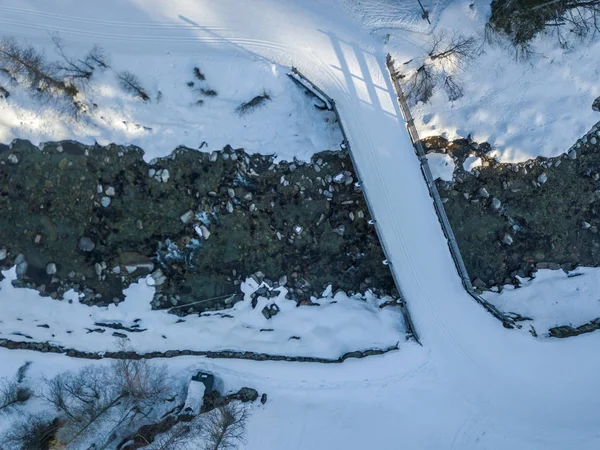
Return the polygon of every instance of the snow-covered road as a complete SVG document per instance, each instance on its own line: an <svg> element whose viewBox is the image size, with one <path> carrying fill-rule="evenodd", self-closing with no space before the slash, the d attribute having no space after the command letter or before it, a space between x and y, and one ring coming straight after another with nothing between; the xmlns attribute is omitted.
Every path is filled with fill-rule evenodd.
<svg viewBox="0 0 600 450"><path fill-rule="evenodd" d="M166 52L209 60L214 57L254 58L297 67L336 100L368 196L396 274L424 346L408 346L394 355L333 367L306 370L278 365L274 373L253 363L223 362L219 368L233 367L249 379L263 380L265 386L285 380L285 388L321 391L331 398L331 411L311 416L308 404L298 397L298 407L307 409L303 424L292 424L307 432L330 413L340 415L328 424L329 440L311 440L296 433L286 436L296 444L275 444L264 437L250 437L250 448L344 448L333 444L336 433L344 434L343 442L353 443L351 448L365 448L368 430L353 422L352 408L364 408L360 414L386 414L388 425L396 412L409 448L597 449L600 445L600 391L597 380L600 366L598 333L571 339L538 341L506 329L463 291L387 77L383 49L337 2L321 0L166 0L140 1L106 0L102 2L63 0L48 3L32 0L0 0L1 33L46 43L48 30L58 31L70 47L86 48L98 42L114 53L160 55ZM332 393L331 386L346 386L351 390L372 389L361 403ZM402 439L388 429L373 448L403 448ZM271 420L285 413L274 404ZM402 414L389 404L401 404Z"/></svg>

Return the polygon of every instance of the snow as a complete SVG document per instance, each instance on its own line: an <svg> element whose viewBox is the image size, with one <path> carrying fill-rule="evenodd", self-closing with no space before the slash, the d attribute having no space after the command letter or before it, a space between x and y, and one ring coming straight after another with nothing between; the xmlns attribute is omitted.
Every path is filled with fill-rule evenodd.
<svg viewBox="0 0 600 450"><path fill-rule="evenodd" d="M401 313L396 308L378 308L387 298L380 298L368 293L364 297L356 296L349 297L341 292L315 300L320 306L296 307L296 301L286 299L287 288L279 288L279 295L272 298L259 297L256 308L252 308L251 294L260 288L252 278L241 285L245 301L236 303L231 309L197 316L188 316L178 324L180 317L163 310L153 312L150 304L154 294L154 280L149 276L125 290L125 302L107 307L92 307L80 304L78 294L69 290L62 301L41 297L36 290L13 287L11 283L16 277L16 268L3 272L6 278L0 282L0 309L2 313L0 324L0 337L20 341L47 342L69 348L99 352L116 350L123 338L113 336L114 331L127 335L127 343L140 352L180 350L217 351L221 350L250 351L277 355L318 357L336 359L348 352L392 347L405 340ZM262 315L262 308L275 303L281 311L269 320ZM104 323L114 324L145 331L131 332L97 325ZM105 328L103 332L91 331Z"/></svg>
<svg viewBox="0 0 600 450"><path fill-rule="evenodd" d="M417 61L428 50L427 43L433 33L451 36L455 33L468 37L475 37L480 53L461 71L455 68L452 73L462 86L465 95L451 103L443 89L437 88L429 103L418 105L411 110L421 138L440 134L450 139L471 137L478 142L489 142L493 148L493 154L500 162L517 163L540 156L551 157L564 153L600 119L600 115L592 110L592 103L600 94L597 78L600 67L600 37L596 35L582 41L574 40L570 49L562 49L553 35L541 34L532 43L532 56L527 60L516 60L515 49L501 39L489 44L484 38L484 28L490 13L490 1L457 0L451 3L442 11L438 21L425 34L407 31L401 24L386 33L391 33L388 47L400 67L409 60ZM378 32L378 36L383 39L385 34Z"/></svg>
<svg viewBox="0 0 600 450"><path fill-rule="evenodd" d="M523 322L523 328L529 331L529 325L533 326L538 334L547 333L549 328L565 325L577 327L600 317L600 269L581 267L567 274L561 270L538 270L533 279L520 279L521 285L518 289L513 286L506 286L501 293L486 292L484 298L505 312L514 312L533 320Z"/></svg>
<svg viewBox="0 0 600 450"><path fill-rule="evenodd" d="M482 160L480 157L471 155L467 157L463 163L463 170L467 171L468 172L472 172L474 168L475 169L482 166Z"/></svg>
<svg viewBox="0 0 600 450"><path fill-rule="evenodd" d="M454 161L450 155L443 153L433 153L433 152L426 155L434 180L437 179L441 179L445 181L452 181L455 167Z"/></svg>
<svg viewBox="0 0 600 450"><path fill-rule="evenodd" d="M78 122L58 112L55 104L44 105L31 99L28 93L14 86L8 86L12 95L5 101L0 100L0 142L8 143L15 138L30 139L36 146L45 141L73 139L88 144L131 144L142 147L145 161L170 154L178 144L196 148L206 141L205 151L220 149L229 144L235 148L243 147L248 153L277 154L278 160L309 159L316 152L327 150L338 150L342 139L338 128L333 125L334 115L329 112L320 112L314 106L313 99L286 76L286 67L247 56L202 58L195 54L185 55L121 55L110 48L111 63L115 71L127 70L137 75L152 97L151 101L145 102L121 91L113 71L97 72L90 89L89 100L99 105L88 116ZM270 94L271 101L247 114L240 115L234 110L243 102L248 101L264 91ZM50 58L56 57L49 36L45 37L31 43L45 49ZM25 12L0 7L0 13L6 21L8 17L19 19L28 18ZM196 91L201 88L214 89L219 94L215 97L205 97ZM194 66L199 66L205 75L206 81L195 80L193 73ZM73 52L85 53L89 48L73 44ZM199 100L204 100L201 106L194 104ZM191 88L186 85L191 81L195 83ZM156 99L159 91L162 98ZM6 80L0 78L0 85Z"/></svg>
<svg viewBox="0 0 600 450"><path fill-rule="evenodd" d="M345 6L360 3L316 0L255 0L251 2L194 0L136 2L111 0L82 4L73 0L54 1L52 7L38 0L27 2L33 13L7 14L7 8L23 8L21 0L3 0L1 21L7 33L46 41L48 27L70 29L69 47L77 41L86 48L100 37L113 43L110 51L124 55L162 55L169 50L172 57L218 58L223 61L252 53L261 61L297 67L336 101L383 244L424 346L406 342L400 351L339 365L295 364L177 358L168 361L173 370L193 367L221 375L228 386L247 385L270 394L266 405L256 406L249 427L247 449L322 449L473 448L529 450L596 449L600 446L597 418L600 396L597 384L600 360L597 356L600 332L562 340L536 340L521 332L506 329L466 294L455 268L398 107L385 66L385 51L393 45L397 55L414 52L416 35L394 34L387 48L369 30L356 25L362 17ZM477 102L479 98L467 95L460 101L417 114L422 132L426 122L451 133L450 118L457 121L469 108L460 109L463 101L481 114L470 114L474 135L491 130L514 139L513 145L521 141L504 129L506 124L518 131L530 127L534 145L520 147L520 152L540 152L570 139L559 134L577 132L566 128L570 114L589 121L591 97L579 112L571 109L584 94L565 99L567 93L573 94L573 85L555 83L560 71L555 71L537 85L553 86L552 93L566 101L564 107L552 99L539 100L540 127L519 113L522 97L513 85L501 95L491 88L489 95L517 105L515 109L495 110L504 103ZM74 362L64 356L0 350L2 362L12 373L24 358L34 359L38 372L51 374ZM458 0L433 24L453 19L476 31L484 19L476 15L487 9L476 3L473 10ZM580 63L588 72L580 74L582 92L588 90L596 59L593 52ZM481 67L476 86L491 85L494 73L490 67ZM361 4L376 16L370 5L387 4L381 0ZM564 56L560 63L566 81L569 68ZM185 28L181 17L199 25ZM522 70L525 83L534 70ZM539 68L548 68L550 60L543 60ZM506 56L493 64L507 63ZM550 119L561 117L565 125Z"/></svg>
<svg viewBox="0 0 600 450"><path fill-rule="evenodd" d="M194 414L198 414L203 404L203 398L205 391L205 386L201 381L190 380L187 391L187 394L183 410L188 410Z"/></svg>

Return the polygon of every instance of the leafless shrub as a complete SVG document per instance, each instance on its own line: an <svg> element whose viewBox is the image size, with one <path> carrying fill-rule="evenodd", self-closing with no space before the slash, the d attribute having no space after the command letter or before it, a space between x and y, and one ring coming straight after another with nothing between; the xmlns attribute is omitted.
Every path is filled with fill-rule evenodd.
<svg viewBox="0 0 600 450"><path fill-rule="evenodd" d="M238 402L232 402L224 406L213 410L202 416L202 422L204 426L203 439L201 445L202 450L230 450L236 448L245 441L246 423L249 416L249 412L246 406Z"/></svg>
<svg viewBox="0 0 600 450"><path fill-rule="evenodd" d="M127 92L137 97L138 97L144 101L148 101L150 97L145 89L142 87L141 82L138 77L134 74L128 71L123 71L121 72L117 72L116 75L119 81L120 86Z"/></svg>
<svg viewBox="0 0 600 450"><path fill-rule="evenodd" d="M24 403L31 398L32 394L31 390L23 384L26 371L30 363L26 363L18 369L17 373L13 379L0 379L0 415L8 413L15 409L19 405Z"/></svg>
<svg viewBox="0 0 600 450"><path fill-rule="evenodd" d="M256 96L248 102L245 102L238 106L235 111L240 115L246 114L252 111L258 107L264 104L271 99L270 95L265 91L260 95Z"/></svg>
<svg viewBox="0 0 600 450"><path fill-rule="evenodd" d="M198 67L194 67L193 71L194 75L198 80L203 81L205 80L205 76L204 74Z"/></svg>
<svg viewBox="0 0 600 450"><path fill-rule="evenodd" d="M428 49L421 57L410 61L404 64L410 68L399 76L405 86L407 98L414 103L422 102L426 103L431 97L439 84L443 82L443 88L447 92L449 100L453 101L461 97L463 92L456 80L457 76L474 57L478 51L476 38L455 34L449 37L444 33L433 34L427 47Z"/></svg>
<svg viewBox="0 0 600 450"><path fill-rule="evenodd" d="M0 447L7 450L11 449L28 450L46 450L50 448L61 448L56 441L56 433L60 426L59 421L44 414L29 414L24 416L19 420L11 424L9 431L4 435L0 443Z"/></svg>
<svg viewBox="0 0 600 450"><path fill-rule="evenodd" d="M23 383L27 374L27 372L31 364L31 361L28 361L21 365L17 371L16 379L18 383Z"/></svg>
<svg viewBox="0 0 600 450"><path fill-rule="evenodd" d="M218 95L217 91L216 91L212 89L206 89L202 88L198 91L204 95L208 97L213 97Z"/></svg>

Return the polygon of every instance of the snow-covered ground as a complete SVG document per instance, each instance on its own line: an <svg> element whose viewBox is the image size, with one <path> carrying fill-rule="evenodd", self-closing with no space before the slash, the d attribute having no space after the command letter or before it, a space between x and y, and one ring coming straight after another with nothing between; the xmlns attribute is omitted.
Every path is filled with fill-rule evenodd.
<svg viewBox="0 0 600 450"><path fill-rule="evenodd" d="M2 22L7 32L36 42L47 41L47 29L59 28L68 47L85 48L102 38L113 54L147 56L149 61L169 51L171 55L194 55L199 59L234 57L249 52L282 65L296 65L336 100L379 230L424 346L408 342L399 352L337 365L308 365L238 361L213 361L206 367L239 385L247 385L269 393L269 402L257 408L249 425L247 449L413 448L426 449L597 449L600 444L597 419L600 395L597 385L599 332L564 340L536 340L515 331L505 329L466 294L457 275L387 77L382 41L357 25L357 16L338 2L319 0L255 0L251 1L157 0L150 2L111 0L83 4L74 0L59 0L50 5L38 0L2 0ZM0 357L12 374L24 359L36 359L39 373L54 373L73 363L63 356L1 350ZM173 368L204 365L205 359L184 357L170 362ZM8 7L34 10L28 14L7 15ZM447 7L460 11L466 6L458 0ZM362 2L366 9L374 3ZM547 135L548 142L558 136Z"/></svg>
<svg viewBox="0 0 600 450"><path fill-rule="evenodd" d="M410 31L413 23L404 26L404 21L400 19L383 31L374 28L380 40L386 39L386 34L390 34L388 47L402 72L404 62L413 60L413 65L429 51L431 36L445 33L448 38L456 34L476 39L475 59L467 63L463 70L455 69L450 70L463 88L464 96L451 102L443 88L438 85L429 103L417 105L412 111L420 136L443 135L450 139L471 137L478 142L489 142L497 159L503 162L520 162L539 156L551 157L564 153L600 119L600 114L592 110L592 103L600 94L598 75L600 71L600 37L591 36L582 42L575 41L569 50L561 49L555 36L542 33L533 40L531 58L525 61L515 60L515 49L501 39L494 43L487 43L484 38L484 28L490 13L490 1L455 0L448 5L425 34Z"/></svg>
<svg viewBox="0 0 600 450"><path fill-rule="evenodd" d="M434 179L441 179L445 181L452 181L455 168L455 164L453 159L450 155L442 153L432 153L427 154L426 156Z"/></svg>
<svg viewBox="0 0 600 450"><path fill-rule="evenodd" d="M86 97L87 102L97 104L89 113L76 120L61 112L59 105L32 100L30 93L8 83L0 76L0 86L4 85L10 92L9 98L0 102L0 142L9 143L13 138L29 139L36 145L44 141L70 139L89 144L134 144L144 149L146 161L171 153L178 144L197 149L205 141L204 151L218 150L229 144L235 148L243 148L249 153L276 154L279 159L291 161L295 157L307 161L315 152L338 149L342 139L332 113L319 112L314 106L314 101L287 77L287 68L249 54L241 54L234 58L213 55L209 58L201 58L196 55L174 55L167 51L158 55L125 55L108 50L111 70L96 70ZM129 71L136 75L151 98L147 103L127 93L119 86L114 72ZM45 50L48 59L58 59L50 36L29 40L26 31L20 41ZM249 113L240 115L235 108L264 92L270 95L271 101ZM0 5L0 25L14 18L28 21L32 17L43 22L43 18ZM72 57L82 57L90 49L64 38L66 52L73 53ZM104 35L93 39L110 50L115 43ZM69 26L85 29L86 24L68 18L60 19ZM192 72L197 66L206 78L199 81ZM214 97L202 95L200 89L217 91ZM66 37L69 32L60 28L55 31ZM124 25L115 27L123 31Z"/></svg>
<svg viewBox="0 0 600 450"><path fill-rule="evenodd" d="M67 292L63 301L41 297L37 291L13 287L11 283L16 277L15 268L2 273L7 277L0 282L0 338L29 342L46 342L80 350L101 352L117 350L125 337L113 337L113 331L126 336L127 344L140 352L179 350L216 351L227 350L242 352L247 351L277 355L315 357L336 359L348 352L390 348L405 340L405 332L401 313L393 308L379 308L380 304L390 299L367 295L364 299L358 296L349 297L342 293L330 294L330 288L323 298L315 299L319 306L296 306L295 302L285 298L287 288L278 288L280 294L272 298L258 297L256 308L252 308L251 294L260 288L252 278L241 285L246 298L227 310L195 316L188 316L184 319L164 311L152 311L150 305L155 290L143 280L130 286L125 292L125 301L116 306L90 307L79 303L78 295L72 291ZM263 307L276 304L281 310L268 320L262 313ZM135 332L109 328L100 324L112 324L143 331Z"/></svg>
<svg viewBox="0 0 600 450"><path fill-rule="evenodd" d="M521 287L506 286L502 293L486 292L484 298L505 312L513 312L532 319L523 323L523 329L529 330L529 323L533 326L539 335L547 332L549 328L566 325L577 327L586 323L593 319L600 317L600 268L581 268L567 274L561 270L539 270L533 279L521 279Z"/></svg>

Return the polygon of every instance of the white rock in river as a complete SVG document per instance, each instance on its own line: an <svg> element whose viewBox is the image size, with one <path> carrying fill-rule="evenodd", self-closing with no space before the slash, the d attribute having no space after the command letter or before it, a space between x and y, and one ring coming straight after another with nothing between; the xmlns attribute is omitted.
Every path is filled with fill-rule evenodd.
<svg viewBox="0 0 600 450"><path fill-rule="evenodd" d="M548 177L546 173L545 172L538 176L537 180L540 184L544 184L548 179Z"/></svg>
<svg viewBox="0 0 600 450"><path fill-rule="evenodd" d="M106 208L107 207L111 204L111 198L106 196L101 199L101 205Z"/></svg>
<svg viewBox="0 0 600 450"><path fill-rule="evenodd" d="M486 187L481 187L478 192L478 195L483 198L489 198L490 194L488 192L485 188Z"/></svg>
<svg viewBox="0 0 600 450"><path fill-rule="evenodd" d="M7 255L7 249L3 248L4 249L0 249L0 261L6 259Z"/></svg>
<svg viewBox="0 0 600 450"><path fill-rule="evenodd" d="M115 188L112 186L110 186L106 188L105 193L107 196L111 197L115 195L116 193Z"/></svg>
<svg viewBox="0 0 600 450"><path fill-rule="evenodd" d="M232 203L228 201L226 207L226 208L229 213L233 213L234 209L234 208Z"/></svg>
<svg viewBox="0 0 600 450"><path fill-rule="evenodd" d="M168 182L168 181L170 177L169 171L167 169L163 169L161 173L161 181L164 183Z"/></svg>
<svg viewBox="0 0 600 450"><path fill-rule="evenodd" d="M502 240L503 243L507 245L512 245L513 241L513 237L508 234L505 234Z"/></svg>
<svg viewBox="0 0 600 450"><path fill-rule="evenodd" d="M46 267L46 272L48 275L52 275L56 274L57 270L57 267L55 263L48 263Z"/></svg>
<svg viewBox="0 0 600 450"><path fill-rule="evenodd" d="M501 201L498 199L494 197L491 201L491 206L492 210L496 211L500 208L501 204Z"/></svg>
<svg viewBox="0 0 600 450"><path fill-rule="evenodd" d="M206 241L210 236L211 233L210 232L205 225L200 225L201 235Z"/></svg>
<svg viewBox="0 0 600 450"><path fill-rule="evenodd" d="M91 252L95 247L95 243L89 238L84 236L79 240L78 247L80 251L87 252Z"/></svg>
<svg viewBox="0 0 600 450"><path fill-rule="evenodd" d="M180 216L180 220L185 224L186 224L191 220L194 215L193 211L189 210L186 213Z"/></svg>

